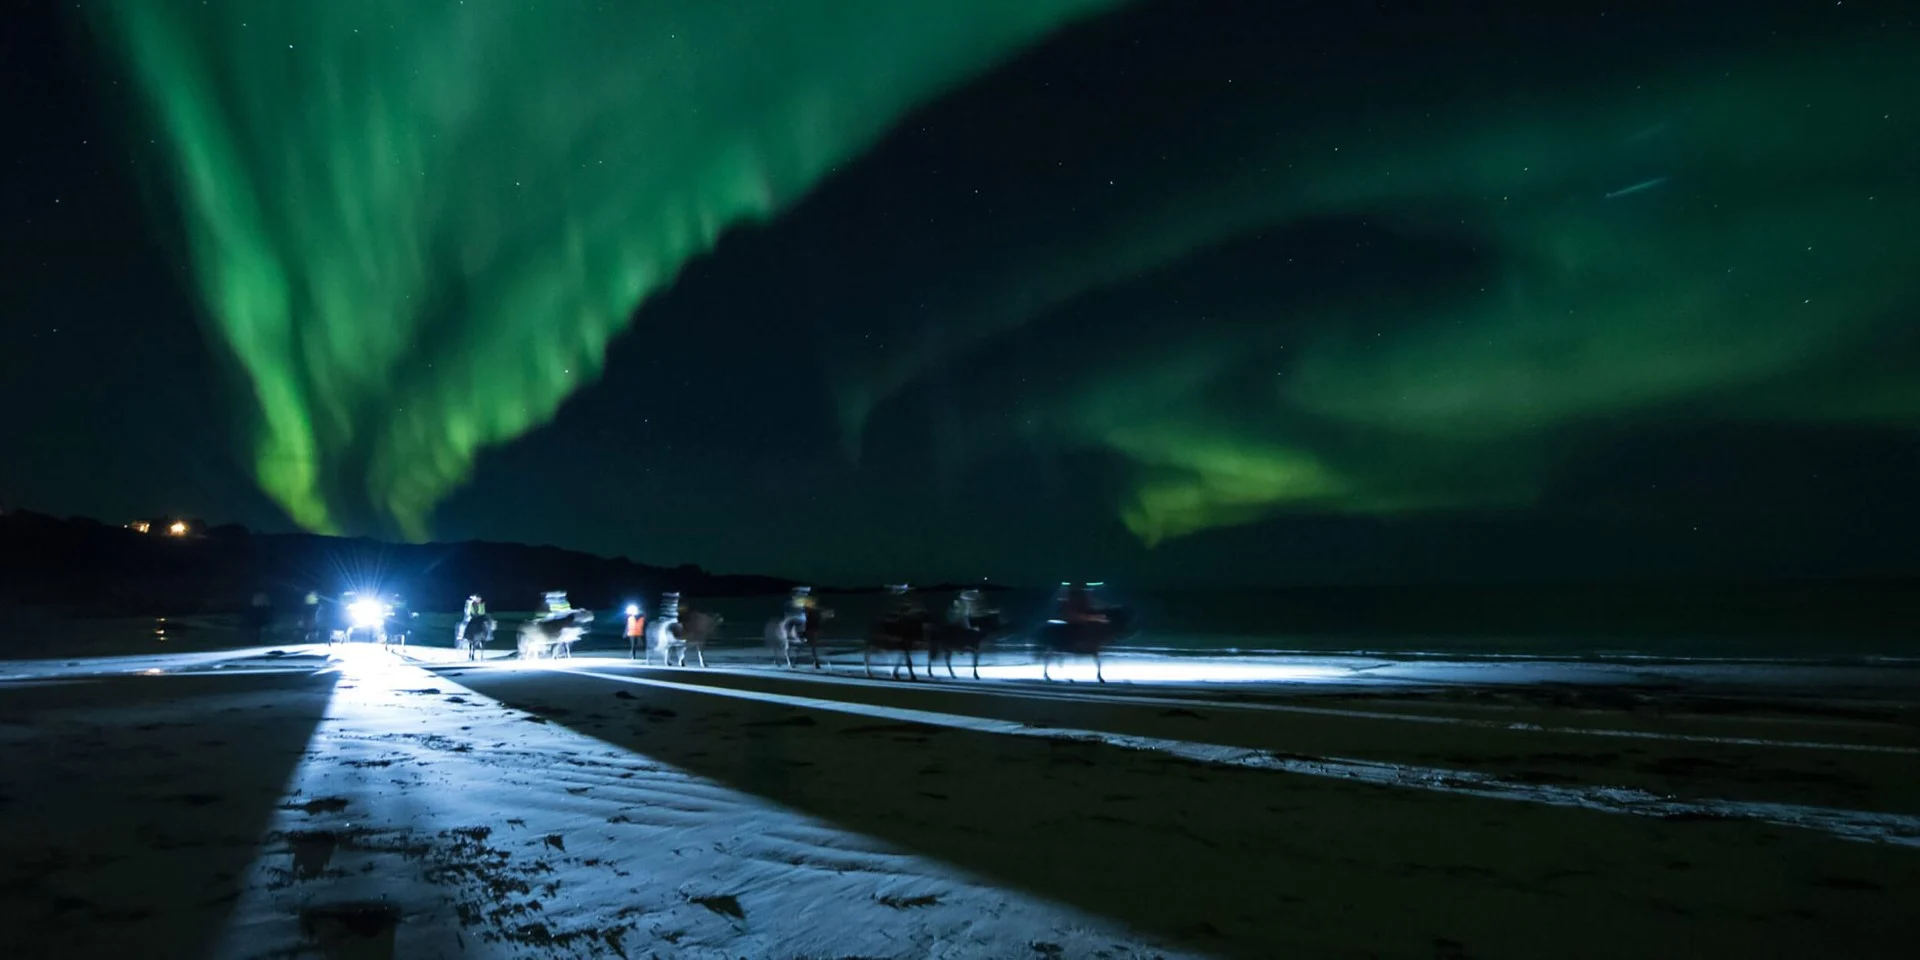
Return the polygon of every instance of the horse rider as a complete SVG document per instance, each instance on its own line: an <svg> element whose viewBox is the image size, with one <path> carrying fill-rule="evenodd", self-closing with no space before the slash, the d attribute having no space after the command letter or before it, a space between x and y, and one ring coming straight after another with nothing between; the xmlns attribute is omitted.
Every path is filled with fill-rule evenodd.
<svg viewBox="0 0 1920 960"><path fill-rule="evenodd" d="M476 621L484 621L487 616L487 609L484 599L477 594L468 596L465 602L462 616L457 633L457 638L466 638L471 627Z"/></svg>
<svg viewBox="0 0 1920 960"><path fill-rule="evenodd" d="M891 621L902 622L924 619L926 612L909 584L893 584L886 588L889 595L893 598L887 614L887 619Z"/></svg>
<svg viewBox="0 0 1920 960"><path fill-rule="evenodd" d="M784 614L787 629L794 635L804 635L809 624L817 615L817 601L811 594L811 588L807 586L797 586L791 591Z"/></svg>
<svg viewBox="0 0 1920 960"><path fill-rule="evenodd" d="M812 615L817 607L817 601L811 594L811 588L806 585L793 588L787 603L786 614L790 616L806 617Z"/></svg>
<svg viewBox="0 0 1920 960"><path fill-rule="evenodd" d="M310 641L319 639L321 628L321 599L317 591L308 591L303 600L304 608L301 621Z"/></svg>
<svg viewBox="0 0 1920 960"><path fill-rule="evenodd" d="M984 605L979 591L974 589L964 589L958 594L950 606L948 612L949 623L962 629L971 630L975 629L973 622L974 618L982 615Z"/></svg>
<svg viewBox="0 0 1920 960"><path fill-rule="evenodd" d="M412 626L413 613L403 597L396 595L393 600L385 609L385 628L389 645L405 646Z"/></svg>
<svg viewBox="0 0 1920 960"><path fill-rule="evenodd" d="M1090 590L1086 583L1074 583L1069 586L1060 602L1057 618L1069 624L1103 624L1109 621L1107 615L1095 606Z"/></svg>

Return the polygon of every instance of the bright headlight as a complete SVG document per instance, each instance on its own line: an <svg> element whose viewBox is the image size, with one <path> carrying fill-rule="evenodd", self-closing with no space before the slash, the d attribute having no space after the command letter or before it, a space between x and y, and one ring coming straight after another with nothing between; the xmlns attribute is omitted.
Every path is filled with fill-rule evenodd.
<svg viewBox="0 0 1920 960"><path fill-rule="evenodd" d="M348 611L354 626L361 628L372 628L380 625L384 619L383 605L379 601L366 599L356 601L349 606Z"/></svg>

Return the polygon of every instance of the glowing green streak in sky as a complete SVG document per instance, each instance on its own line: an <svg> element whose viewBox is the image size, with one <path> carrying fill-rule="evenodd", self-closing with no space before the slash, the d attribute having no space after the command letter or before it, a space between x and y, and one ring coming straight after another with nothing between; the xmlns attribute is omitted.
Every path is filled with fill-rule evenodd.
<svg viewBox="0 0 1920 960"><path fill-rule="evenodd" d="M707 0L545 3L360 0L290 2L111 0L99 10L148 100L170 155L197 278L217 331L244 367L262 417L256 452L259 482L305 528L332 531L368 512L421 537L435 503L468 476L477 453L547 421L572 391L592 378L634 309L734 222L770 216L877 138L903 112L1071 18L1108 5L1112 0L804 0L749 4Z"/></svg>
<svg viewBox="0 0 1920 960"><path fill-rule="evenodd" d="M1879 345L1910 337L1920 262L1911 227L1920 217L1911 159L1920 152L1920 76L1906 35L1810 39L1790 52L1686 63L1552 96L1548 110L1516 105L1500 90L1426 92L1404 81L1379 99L1392 116L1329 105L1246 119L1244 136L1222 136L1122 208L1097 212L1092 227L1032 244L1052 257L977 290L949 344L974 350L1085 295L1249 230L1340 216L1413 232L1440 232L1485 254L1494 276L1484 288L1400 296L1398 276L1380 276L1377 293L1346 302L1275 305L1270 329L1182 352L1181 336L1217 339L1196 317L1168 316L1137 364L1062 365L1051 376L1072 381L1067 396L1030 399L1018 418L1066 441L1106 450L1130 466L1132 489L1119 505L1120 519L1146 543L1260 519L1285 510L1376 513L1470 505L1520 505L1537 496L1561 452L1606 443L1611 425L1626 418L1773 421L1818 419L1920 427L1920 388L1896 359L1873 362ZM877 407L946 358L925 351L854 356L839 412L853 447ZM1204 152L1262 159L1252 177ZM1652 137L1668 146L1648 156L1637 145Z"/></svg>

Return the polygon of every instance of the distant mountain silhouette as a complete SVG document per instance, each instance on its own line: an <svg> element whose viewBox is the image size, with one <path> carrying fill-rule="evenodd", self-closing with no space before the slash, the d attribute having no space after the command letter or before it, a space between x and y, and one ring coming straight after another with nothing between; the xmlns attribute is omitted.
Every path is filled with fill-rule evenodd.
<svg viewBox="0 0 1920 960"><path fill-rule="evenodd" d="M484 542L409 545L303 534L255 534L237 526L206 526L191 518L151 518L144 533L87 519L0 512L0 615L31 608L71 616L99 617L234 612L244 609L254 592L265 592L281 611L294 608L310 590L332 599L349 590L398 594L418 612L454 612L475 592L497 612L534 610L546 590L567 590L574 605L611 613L633 600L652 606L661 591L676 590L691 600L784 595L796 582L776 577L714 574L693 565L662 567L545 546ZM1920 582L1895 578L1870 580L1616 582L1595 584L1305 585L1148 592L1116 598L1133 605L1158 629L1244 636L1367 636L1587 637L1829 637L1842 649L1841 637L1893 637L1920 656ZM816 595L845 597L843 615L878 607L881 588L816 584ZM999 584L914 584L920 598L939 605L957 589L1005 590ZM1002 599L1030 613L1050 609L1049 590L1019 591ZM179 536L168 532L177 519L187 525Z"/></svg>
<svg viewBox="0 0 1920 960"><path fill-rule="evenodd" d="M545 546L487 542L405 544L305 534L256 534L234 525L207 527L192 522L185 536L169 535L163 522L150 522L148 533L78 517L65 519L19 510L0 515L0 605L46 607L91 616L190 614L242 610L255 592L265 592L281 610L298 604L309 590L331 598L349 590L398 593L420 612L457 612L468 595L479 593L498 611L536 608L545 590L566 590L575 605L603 611L637 597L650 601L661 591L677 589L690 597L746 596L785 593L795 582L767 576L713 574L694 565L661 567Z"/></svg>

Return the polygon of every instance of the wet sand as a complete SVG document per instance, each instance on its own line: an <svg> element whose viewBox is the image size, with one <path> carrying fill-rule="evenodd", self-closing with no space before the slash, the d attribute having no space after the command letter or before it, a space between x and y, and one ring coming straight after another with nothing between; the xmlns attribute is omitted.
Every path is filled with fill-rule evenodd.
<svg viewBox="0 0 1920 960"><path fill-rule="evenodd" d="M175 955L891 957L1905 955L1920 926L1911 905L1920 893L1920 695L1899 670L1789 675L1624 666L1425 664L1334 657L1300 663L1295 682L1055 683L1008 679L901 682L766 668L760 655L718 654L713 669L642 667L611 659L467 665L443 650L415 648L404 657L363 647L6 665L0 697L0 791L9 819L0 918L36 952L89 956L140 948Z"/></svg>

